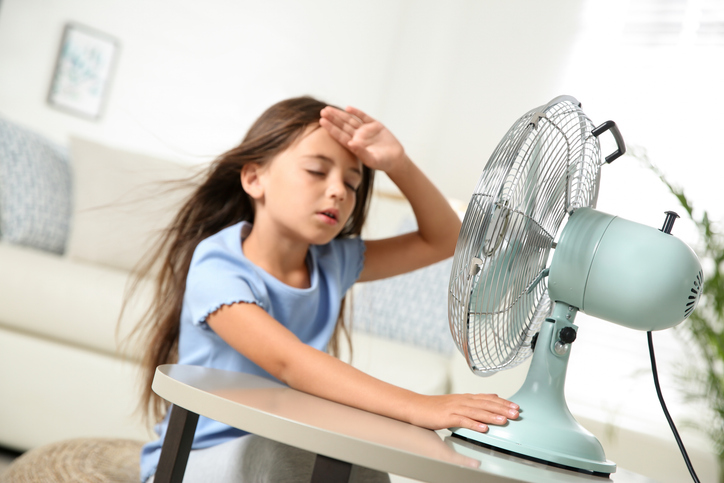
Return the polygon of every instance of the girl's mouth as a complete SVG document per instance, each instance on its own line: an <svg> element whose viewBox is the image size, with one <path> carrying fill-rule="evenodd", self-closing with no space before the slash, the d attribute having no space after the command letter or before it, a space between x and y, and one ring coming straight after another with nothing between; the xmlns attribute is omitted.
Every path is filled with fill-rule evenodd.
<svg viewBox="0 0 724 483"><path fill-rule="evenodd" d="M324 222L331 225L336 225L338 222L338 213L334 210L330 210L328 211L323 211L318 213Z"/></svg>

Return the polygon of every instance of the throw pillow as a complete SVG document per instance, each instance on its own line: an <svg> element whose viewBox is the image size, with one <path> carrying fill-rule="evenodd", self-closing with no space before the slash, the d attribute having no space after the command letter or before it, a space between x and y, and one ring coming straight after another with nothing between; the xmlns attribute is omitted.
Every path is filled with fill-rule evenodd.
<svg viewBox="0 0 724 483"><path fill-rule="evenodd" d="M70 258L130 271L152 246L158 236L169 224L184 200L190 194L191 184L180 189L171 182L188 178L197 170L191 166L113 148L78 138L71 138L70 150L74 168L74 205L67 254Z"/></svg>
<svg viewBox="0 0 724 483"><path fill-rule="evenodd" d="M455 346L449 329L447 309L447 295L448 283L452 266L452 259L448 259L424 268L398 276L356 285L352 300L353 326L357 330L447 354L453 353Z"/></svg>
<svg viewBox="0 0 724 483"><path fill-rule="evenodd" d="M355 329L372 334L432 350L445 354L451 354L456 348L449 329L447 308L448 287L452 264L452 257L442 261L408 273L380 280L355 285L352 301L352 323ZM406 218L399 224L398 234L416 230L417 226L413 219Z"/></svg>
<svg viewBox="0 0 724 483"><path fill-rule="evenodd" d="M0 237L9 243L28 246L60 254L64 252L69 228L69 220L71 212L71 167L65 150L39 134L0 117Z"/></svg>

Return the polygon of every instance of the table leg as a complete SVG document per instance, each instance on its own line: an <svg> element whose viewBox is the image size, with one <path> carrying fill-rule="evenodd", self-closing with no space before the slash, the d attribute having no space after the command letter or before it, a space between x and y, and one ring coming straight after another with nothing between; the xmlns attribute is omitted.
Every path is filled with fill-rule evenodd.
<svg viewBox="0 0 724 483"><path fill-rule="evenodd" d="M199 416L199 415L172 404L169 423L153 483L181 483L183 478Z"/></svg>
<svg viewBox="0 0 724 483"><path fill-rule="evenodd" d="M351 463L346 462L328 457L318 454L316 458L312 476L311 483L321 483L334 482L345 483L349 482L352 467Z"/></svg>

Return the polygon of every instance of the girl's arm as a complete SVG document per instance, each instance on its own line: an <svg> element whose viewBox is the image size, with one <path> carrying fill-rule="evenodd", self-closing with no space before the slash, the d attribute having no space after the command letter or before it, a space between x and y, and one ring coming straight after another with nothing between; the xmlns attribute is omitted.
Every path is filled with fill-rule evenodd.
<svg viewBox="0 0 724 483"><path fill-rule="evenodd" d="M515 419L518 415L518 406L494 395L474 394L429 396L421 395L378 380L327 354L303 343L291 332L255 304L239 303L229 306L224 306L209 316L207 320L210 327L233 348L243 354L270 374L291 387L323 398L434 430L452 427L462 427L485 432L488 424L504 424L508 418Z"/></svg>
<svg viewBox="0 0 724 483"><path fill-rule="evenodd" d="M359 280L368 281L392 276L411 271L441 260L453 255L461 224L457 215L443 195L410 159L397 139L380 123L359 110L351 107L343 111L328 106L322 112L321 125L341 144L346 147L370 168L384 171L397 186L410 203L417 221L419 231L387 239L366 241L365 265Z"/></svg>

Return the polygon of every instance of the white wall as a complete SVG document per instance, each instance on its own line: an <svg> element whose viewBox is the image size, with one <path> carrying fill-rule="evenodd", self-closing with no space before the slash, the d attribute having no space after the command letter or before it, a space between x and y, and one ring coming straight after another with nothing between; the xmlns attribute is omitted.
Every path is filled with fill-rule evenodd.
<svg viewBox="0 0 724 483"><path fill-rule="evenodd" d="M519 0L509 2L380 0L341 3L333 0L286 1L178 0L3 0L0 9L0 113L65 143L71 133L139 151L192 161L211 158L237 143L251 122L270 104L282 98L308 93L340 105L355 104L391 127L415 159L448 196L467 199L490 152L513 121L524 112L559 94L560 74L566 65L580 10L580 2L569 0L542 3ZM49 107L45 101L64 24L71 20L115 36L122 45L103 118L96 122L74 117Z"/></svg>

